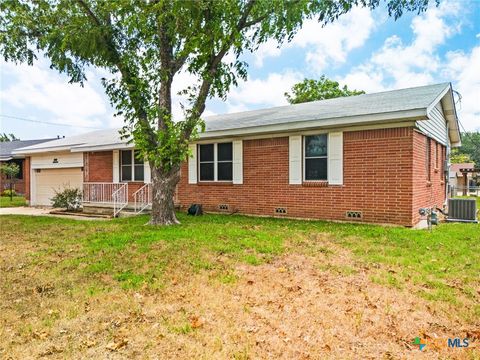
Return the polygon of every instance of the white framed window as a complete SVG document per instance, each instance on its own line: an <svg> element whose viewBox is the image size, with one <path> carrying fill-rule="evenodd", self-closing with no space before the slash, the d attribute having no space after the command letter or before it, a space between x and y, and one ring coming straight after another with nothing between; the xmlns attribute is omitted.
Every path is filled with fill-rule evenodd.
<svg viewBox="0 0 480 360"><path fill-rule="evenodd" d="M316 135L303 136L303 177L304 181L324 181L328 180L328 134L320 134Z"/></svg>
<svg viewBox="0 0 480 360"><path fill-rule="evenodd" d="M232 142L227 142L226 143L198 144L199 157L198 168L199 181L233 181L233 147Z"/></svg>
<svg viewBox="0 0 480 360"><path fill-rule="evenodd" d="M120 155L120 179L122 182L137 181L144 181L144 162L143 158L139 157L139 150L121 150Z"/></svg>

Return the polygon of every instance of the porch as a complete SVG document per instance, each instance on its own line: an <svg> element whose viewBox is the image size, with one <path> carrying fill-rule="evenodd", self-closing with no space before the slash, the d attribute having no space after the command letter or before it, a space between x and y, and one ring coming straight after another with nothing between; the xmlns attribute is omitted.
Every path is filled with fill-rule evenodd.
<svg viewBox="0 0 480 360"><path fill-rule="evenodd" d="M151 206L151 183L137 183L97 182L83 182L82 201L84 207L95 208L101 213L112 212L114 217L117 217L121 211L126 210L138 214L148 210Z"/></svg>

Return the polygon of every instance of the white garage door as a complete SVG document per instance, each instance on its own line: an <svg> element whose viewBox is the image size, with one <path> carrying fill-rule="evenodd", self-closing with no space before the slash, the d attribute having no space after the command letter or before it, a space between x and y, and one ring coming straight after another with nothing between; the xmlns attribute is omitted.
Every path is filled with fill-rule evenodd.
<svg viewBox="0 0 480 360"><path fill-rule="evenodd" d="M82 188L83 178L83 174L82 170L80 167L77 168L48 169L34 170L35 181L34 198L35 196L34 205L52 205L50 200L55 194L55 190L61 190L67 187L71 187Z"/></svg>

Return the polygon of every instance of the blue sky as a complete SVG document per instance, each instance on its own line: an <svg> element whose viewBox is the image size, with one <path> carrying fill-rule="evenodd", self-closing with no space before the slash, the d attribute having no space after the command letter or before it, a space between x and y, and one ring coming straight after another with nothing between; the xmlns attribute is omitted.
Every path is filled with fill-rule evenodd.
<svg viewBox="0 0 480 360"><path fill-rule="evenodd" d="M480 1L442 1L439 8L432 6L425 14L408 14L396 21L388 17L384 9L380 8L372 12L365 9L354 9L334 23L323 28L314 21L307 21L291 42L280 47L271 41L263 45L254 54L245 54L244 58L249 64L249 76L247 81L232 89L226 101L215 99L209 100L205 115L248 110L287 104L283 93L290 90L293 84L305 78L318 78L323 74L353 88L371 92L451 81L454 87L461 95L461 100L457 105L460 120L466 130L480 130ZM32 67L0 62L0 115L0 132L13 133L22 139L67 136L100 128L121 127L122 119L112 117L114 112L103 92L99 79L106 74L93 68L87 75L89 80L84 87L68 84L68 79L50 69L47 59L42 59ZM180 90L196 79L184 73L178 75L174 85L176 90ZM180 103L185 100L175 95L174 100L174 111L177 118L181 117ZM23 121L4 116L19 117L35 121L59 123L65 126Z"/></svg>

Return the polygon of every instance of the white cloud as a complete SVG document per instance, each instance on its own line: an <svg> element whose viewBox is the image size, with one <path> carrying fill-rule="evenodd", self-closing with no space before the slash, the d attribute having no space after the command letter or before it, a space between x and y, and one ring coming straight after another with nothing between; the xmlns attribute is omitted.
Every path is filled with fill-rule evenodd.
<svg viewBox="0 0 480 360"><path fill-rule="evenodd" d="M382 84L383 80L383 76L381 72L376 70L375 67L368 65L364 65L359 67L353 72L349 74L342 78L339 82L347 85L349 89L353 89L362 90L368 93L376 92L380 92L385 90L385 86Z"/></svg>
<svg viewBox="0 0 480 360"><path fill-rule="evenodd" d="M320 74L330 65L337 65L345 63L351 51L364 45L370 36L379 20L374 19L370 10L356 7L346 14L340 17L338 20L323 27L316 19L311 19L306 21L290 43L286 44L280 49L277 48L277 43L273 41L269 41L261 46L254 54L256 67L261 67L266 57L279 57L282 49L291 48L298 48L307 50L305 58L306 62L313 72Z"/></svg>
<svg viewBox="0 0 480 360"><path fill-rule="evenodd" d="M416 17L412 20L411 27L414 37L413 41L409 44L405 44L398 36L394 35L386 40L381 50L376 53L372 56L371 63L378 68L381 68L386 77L393 77L394 87L404 87L420 85L433 82L436 74L442 66L437 50L439 46L443 44L459 30L460 21L457 17L458 13L458 8L449 3L443 3L441 7L429 9L426 13Z"/></svg>
<svg viewBox="0 0 480 360"><path fill-rule="evenodd" d="M274 40L271 39L260 45L258 49L254 52L254 62L255 66L259 68L263 66L264 59L268 57L276 57L280 56L282 51L281 50L278 43Z"/></svg>
<svg viewBox="0 0 480 360"><path fill-rule="evenodd" d="M316 20L308 20L293 40L292 45L307 49L306 60L308 65L317 73L322 73L329 64L338 65L346 62L348 55L351 51L364 45L364 44L370 36L375 26L375 22L372 16L372 12L365 8L354 8L347 14L341 17L336 21L323 27Z"/></svg>
<svg viewBox="0 0 480 360"><path fill-rule="evenodd" d="M290 90L293 85L303 79L302 74L295 72L288 71L284 73L270 73L266 79L250 79L246 82L240 83L238 87L231 90L227 102L228 112L244 111L250 109L254 106L260 105L265 107L285 105L287 102L284 96L285 92Z"/></svg>
<svg viewBox="0 0 480 360"><path fill-rule="evenodd" d="M479 70L480 58L480 45L473 48L468 54L461 51L447 53L446 58L446 67L444 71L444 75L449 78L454 79L454 89L461 94L461 102L456 105L460 120L467 130L480 130L480 74Z"/></svg>
<svg viewBox="0 0 480 360"><path fill-rule="evenodd" d="M66 77L50 70L45 62L39 62L35 66L19 65L2 62L2 71L4 79L8 77L9 81L4 81L0 95L0 100L3 106L7 105L19 109L18 113L8 115L21 116L25 114L38 120L61 123L76 126L104 127L111 116L112 110L100 93L96 91L88 81L83 88L78 84L68 84ZM44 112L49 118L39 118L36 112ZM76 132L86 130L72 127L69 131ZM35 112L32 115L32 108Z"/></svg>

